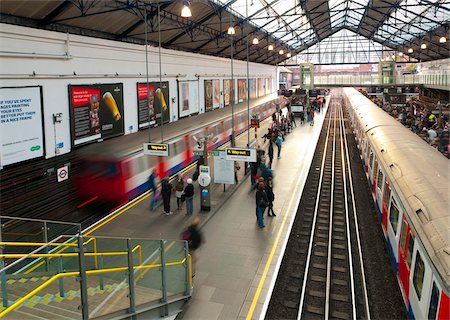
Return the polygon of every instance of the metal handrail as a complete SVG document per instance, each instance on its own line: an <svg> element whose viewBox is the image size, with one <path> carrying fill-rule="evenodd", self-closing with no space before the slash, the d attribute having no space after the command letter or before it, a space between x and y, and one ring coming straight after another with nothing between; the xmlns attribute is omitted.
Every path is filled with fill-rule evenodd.
<svg viewBox="0 0 450 320"><path fill-rule="evenodd" d="M34 296L55 281L61 278L79 276L81 272L70 272L66 273L60 273L55 275L42 284L20 299L16 301L10 306L4 310L0 312L0 318L2 318L19 307L30 298ZM86 275L98 275L108 273L114 273L118 272L127 271L129 267L116 267L118 268L113 268L98 270L92 270L86 271ZM133 270L151 269L158 268L162 267L162 264L151 264L153 265L135 266L134 265ZM177 262L170 262L165 264L165 266L174 266L183 264L186 260L186 257L182 260ZM189 260L191 266L191 260Z"/></svg>
<svg viewBox="0 0 450 320"><path fill-rule="evenodd" d="M19 220L37 222L47 223L60 224L69 225L73 225L81 227L81 224L79 223L69 222L59 221L40 219L28 218L22 217L18 217L6 216L0 215L0 219L4 219Z"/></svg>

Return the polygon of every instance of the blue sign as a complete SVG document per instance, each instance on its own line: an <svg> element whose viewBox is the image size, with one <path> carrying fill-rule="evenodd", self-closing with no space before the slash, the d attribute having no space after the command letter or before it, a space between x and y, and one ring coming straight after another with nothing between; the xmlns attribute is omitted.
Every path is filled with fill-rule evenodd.
<svg viewBox="0 0 450 320"><path fill-rule="evenodd" d="M60 149L64 147L64 142L60 142L56 144L56 148Z"/></svg>
<svg viewBox="0 0 450 320"><path fill-rule="evenodd" d="M209 193L207 189L203 189L205 190L202 190L202 197L207 197Z"/></svg>

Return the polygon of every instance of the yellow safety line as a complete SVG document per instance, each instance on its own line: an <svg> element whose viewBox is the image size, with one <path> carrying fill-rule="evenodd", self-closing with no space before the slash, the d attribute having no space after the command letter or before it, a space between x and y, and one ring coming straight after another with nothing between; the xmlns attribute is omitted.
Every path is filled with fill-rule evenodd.
<svg viewBox="0 0 450 320"><path fill-rule="evenodd" d="M293 193L294 196L291 199L288 206L287 214L284 215L282 223L279 229L274 243L266 263L265 267L254 296L249 310L246 317L246 320L252 319L253 314L255 310L257 302L258 302L261 292L267 276L268 271L274 255L283 230L288 217L288 214L291 210L292 204L296 194L297 194L297 190L300 184L297 184Z"/></svg>

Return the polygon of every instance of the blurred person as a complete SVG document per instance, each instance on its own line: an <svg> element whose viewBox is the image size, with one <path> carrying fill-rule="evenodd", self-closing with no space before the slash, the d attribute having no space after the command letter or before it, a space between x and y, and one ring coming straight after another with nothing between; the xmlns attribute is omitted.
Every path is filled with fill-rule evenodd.
<svg viewBox="0 0 450 320"><path fill-rule="evenodd" d="M163 200L164 206L164 212L166 215L170 215L174 213L170 211L170 198L171 196L172 186L169 181L169 179L166 175L161 181L161 192Z"/></svg>
<svg viewBox="0 0 450 320"><path fill-rule="evenodd" d="M265 191L268 198L268 212L267 212L269 217L271 216L275 217L276 215L273 209L273 202L275 198L275 196L273 190L273 181L272 177L269 177L267 180L266 187ZM272 215L271 213L272 211Z"/></svg>
<svg viewBox="0 0 450 320"><path fill-rule="evenodd" d="M269 204L269 201L267 195L265 191L265 185L264 180L261 176L258 180L258 184L257 191L255 196L256 202L256 210L257 220L259 228L263 228L265 227L264 220L264 215L263 215L265 210Z"/></svg>
<svg viewBox="0 0 450 320"><path fill-rule="evenodd" d="M269 141L268 153L269 161L269 167L271 170L274 154L273 142L271 138Z"/></svg>
<svg viewBox="0 0 450 320"><path fill-rule="evenodd" d="M192 260L192 275L194 278L196 271L196 266L197 256L196 251L201 245L204 242L203 237L199 230L200 221L200 217L195 217L190 224L182 234L182 240L188 241L189 252L191 256Z"/></svg>
<svg viewBox="0 0 450 320"><path fill-rule="evenodd" d="M182 174L179 174L177 177L176 183L174 188L177 202L177 210L181 210L182 203L181 199L184 189L184 182Z"/></svg>
<svg viewBox="0 0 450 320"><path fill-rule="evenodd" d="M184 192L186 204L186 214L188 215L192 215L193 213L193 201L194 191L193 182L191 178L188 178L186 187L184 188Z"/></svg>
<svg viewBox="0 0 450 320"><path fill-rule="evenodd" d="M276 138L275 143L277 146L278 150L277 159L281 159L281 155L282 139L280 135L282 134L279 134Z"/></svg>
<svg viewBox="0 0 450 320"><path fill-rule="evenodd" d="M149 177L148 181L149 191L151 192L150 201L150 210L153 210L154 208L155 203L157 199L156 197L157 187L157 173L156 169L152 169L151 175Z"/></svg>
<svg viewBox="0 0 450 320"><path fill-rule="evenodd" d="M235 160L234 167L234 174L235 184L238 184L238 177L237 173L240 169L240 166L238 162L236 161Z"/></svg>
<svg viewBox="0 0 450 320"><path fill-rule="evenodd" d="M437 137L437 133L432 126L427 132L428 136L428 142L430 143Z"/></svg>

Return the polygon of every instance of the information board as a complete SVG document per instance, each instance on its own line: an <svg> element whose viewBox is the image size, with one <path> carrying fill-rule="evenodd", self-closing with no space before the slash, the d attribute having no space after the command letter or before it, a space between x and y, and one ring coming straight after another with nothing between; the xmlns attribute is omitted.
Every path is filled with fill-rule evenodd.
<svg viewBox="0 0 450 320"><path fill-rule="evenodd" d="M144 154L149 155L164 156L168 156L169 154L169 148L168 144L145 143L144 143L143 148Z"/></svg>
<svg viewBox="0 0 450 320"><path fill-rule="evenodd" d="M252 162L256 162L256 150L254 149L240 148L226 148L226 159L228 160L243 161Z"/></svg>
<svg viewBox="0 0 450 320"><path fill-rule="evenodd" d="M234 161L226 160L226 154L225 150L217 150L214 154L214 182L222 184L235 184L234 175Z"/></svg>
<svg viewBox="0 0 450 320"><path fill-rule="evenodd" d="M0 167L35 158L44 156L44 145L43 126L41 96L41 86L34 87L0 88Z"/></svg>

